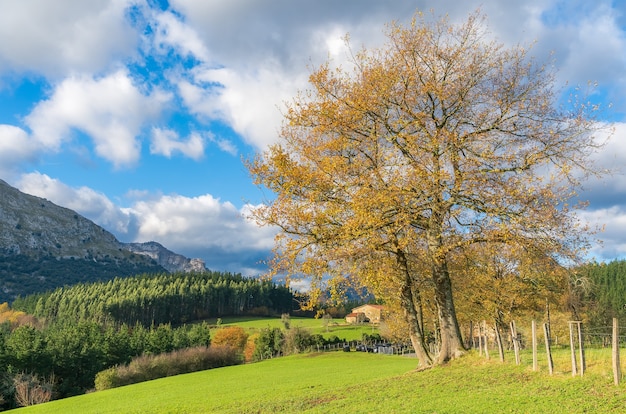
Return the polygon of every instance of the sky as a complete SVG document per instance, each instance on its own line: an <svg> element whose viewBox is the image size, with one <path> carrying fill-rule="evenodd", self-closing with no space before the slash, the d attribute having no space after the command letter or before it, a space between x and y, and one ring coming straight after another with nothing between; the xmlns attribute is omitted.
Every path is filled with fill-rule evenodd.
<svg viewBox="0 0 626 414"><path fill-rule="evenodd" d="M284 105L300 90L306 90L309 73L329 58L340 65L350 54L343 40L348 33L352 49L382 47L385 42L385 25L392 21L407 24L417 10L448 16L454 22L461 22L478 9L486 15L490 34L506 46L533 44L532 54L539 60L553 60L557 70L557 88L598 83L593 99L604 108L598 120L605 128L597 139L608 140L605 148L594 156L600 167L612 169L613 175L589 181L579 197L590 201L587 209L577 214L584 221L604 228L589 254L601 261L626 257L626 168L626 88L626 0L536 0L514 1L490 0L137 0L0 0L0 178L23 191L76 211L110 231L122 242L156 241L186 257L203 259L210 270L238 272L251 277L265 272L276 229L260 227L246 218L249 210L273 197L253 184L244 162L277 141Z"/></svg>

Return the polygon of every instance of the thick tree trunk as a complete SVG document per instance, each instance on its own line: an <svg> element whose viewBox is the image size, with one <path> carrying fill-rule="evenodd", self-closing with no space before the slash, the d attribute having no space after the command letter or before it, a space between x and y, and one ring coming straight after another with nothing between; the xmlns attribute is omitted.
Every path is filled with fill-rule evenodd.
<svg viewBox="0 0 626 414"><path fill-rule="evenodd" d="M428 351L425 340L423 325L423 315L420 291L415 281L411 276L408 266L408 262L404 253L401 249L398 249L396 256L404 277L401 290L401 304L404 314L405 319L409 326L409 334L412 345L415 351L420 364L425 367L432 366L433 361Z"/></svg>
<svg viewBox="0 0 626 414"><path fill-rule="evenodd" d="M409 326L409 336L417 357L421 366L427 367L432 365L433 361L429 353L425 343L425 339L423 331L423 327L421 323L421 303L414 303L414 295L411 286L405 283L401 290L401 303L405 318Z"/></svg>
<svg viewBox="0 0 626 414"><path fill-rule="evenodd" d="M437 306L440 332L440 351L436 361L438 365L458 357L462 355L466 350L464 346L460 329L457 318L453 299L451 282L447 266L445 259L434 259L432 267L432 273L435 290L435 297Z"/></svg>

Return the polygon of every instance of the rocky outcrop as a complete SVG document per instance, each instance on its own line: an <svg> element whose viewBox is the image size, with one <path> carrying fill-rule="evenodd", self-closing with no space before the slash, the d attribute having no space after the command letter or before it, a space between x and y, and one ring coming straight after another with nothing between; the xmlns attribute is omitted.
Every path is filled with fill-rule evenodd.
<svg viewBox="0 0 626 414"><path fill-rule="evenodd" d="M157 242L151 241L150 242L140 243L131 243L123 244L123 247L128 250L137 254L145 255L153 259L161 266L170 272L201 272L206 270L205 262L200 259L190 259L175 253L167 249Z"/></svg>
<svg viewBox="0 0 626 414"><path fill-rule="evenodd" d="M83 258L94 258L109 256L123 256L119 243L113 235L101 227L73 211L54 204L47 200L23 193L0 180L0 255L24 255L37 257L44 256Z"/></svg>

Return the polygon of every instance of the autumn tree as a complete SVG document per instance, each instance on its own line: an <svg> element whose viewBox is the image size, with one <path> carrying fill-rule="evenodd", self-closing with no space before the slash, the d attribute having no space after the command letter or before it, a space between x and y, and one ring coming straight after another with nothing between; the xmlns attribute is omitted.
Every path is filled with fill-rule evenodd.
<svg viewBox="0 0 626 414"><path fill-rule="evenodd" d="M245 347L248 339L248 335L242 327L234 326L229 326L216 330L210 345L218 347L220 346L232 348L239 353L243 353Z"/></svg>
<svg viewBox="0 0 626 414"><path fill-rule="evenodd" d="M456 254L450 266L453 284L460 288L455 290L455 303L459 303L458 309L466 321L480 321L484 319L494 322L498 329L504 330L512 319L523 317L534 318L545 313L546 304L559 304L567 290L571 271L540 251L534 251L500 243L498 244L475 244Z"/></svg>
<svg viewBox="0 0 626 414"><path fill-rule="evenodd" d="M492 40L478 11L460 25L418 14L407 27L394 23L387 27L387 44L381 49L363 50L353 55L351 68L335 67L329 61L310 74L310 89L299 93L287 107L279 142L250 162L249 168L257 183L273 191L275 197L253 213L259 223L279 227L274 270L293 275L309 275L317 282L347 277L399 301L409 325L411 339L422 364L442 363L463 354L464 350L455 304L451 262L455 255L472 246L499 244L540 251L561 263L574 257L586 234L574 218L567 201L573 197L584 173L590 171L589 156L595 147L591 106L574 100L565 108L559 106L560 92L553 88L554 72L550 66L537 64L523 47L508 48ZM423 303L434 303L439 342L439 354L431 356L424 344Z"/></svg>

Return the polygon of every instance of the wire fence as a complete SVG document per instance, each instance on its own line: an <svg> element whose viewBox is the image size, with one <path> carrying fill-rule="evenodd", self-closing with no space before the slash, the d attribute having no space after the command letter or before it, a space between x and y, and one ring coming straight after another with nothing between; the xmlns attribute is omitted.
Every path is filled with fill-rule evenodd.
<svg viewBox="0 0 626 414"><path fill-rule="evenodd" d="M550 374L570 372L572 376L584 375L589 366L597 372L612 372L615 385L620 384L623 369L620 354L626 346L626 335L621 334L618 320L614 318L612 326L597 326L587 330L581 321L569 321L566 326L557 326L544 323L540 326L534 320L529 327L519 327L513 322L505 329L499 329L494 326L490 326L485 322L472 324L468 337L468 347L476 350L487 358L499 358L504 362L505 358L514 358L516 364L532 364L533 370L547 369Z"/></svg>

